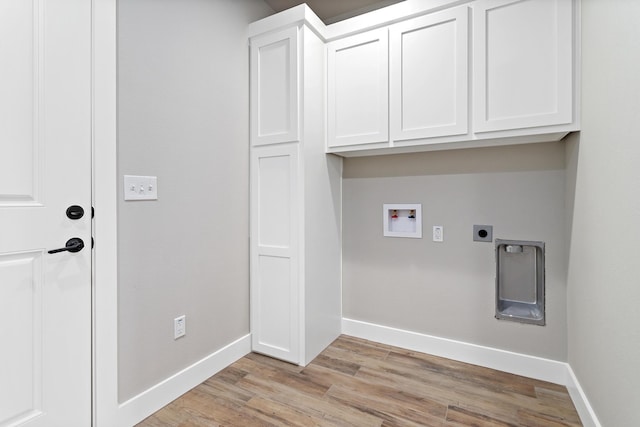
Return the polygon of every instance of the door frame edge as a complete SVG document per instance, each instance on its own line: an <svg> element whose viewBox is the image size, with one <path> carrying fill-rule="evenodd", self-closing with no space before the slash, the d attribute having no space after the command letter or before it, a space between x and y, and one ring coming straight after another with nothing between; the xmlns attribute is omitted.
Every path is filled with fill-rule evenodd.
<svg viewBox="0 0 640 427"><path fill-rule="evenodd" d="M117 0L92 0L92 50L91 61L92 99L91 103L92 137L92 203L95 208L95 216L92 227L92 235L95 241L92 264L92 426L119 426L118 379L118 339L117 320L118 304L117 281L117 105Z"/></svg>

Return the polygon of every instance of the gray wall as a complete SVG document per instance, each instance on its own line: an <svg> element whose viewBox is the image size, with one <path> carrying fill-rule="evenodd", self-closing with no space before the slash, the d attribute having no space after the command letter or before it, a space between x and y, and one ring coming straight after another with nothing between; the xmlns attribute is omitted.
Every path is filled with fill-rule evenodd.
<svg viewBox="0 0 640 427"><path fill-rule="evenodd" d="M515 146L348 159L344 161L343 202L343 317L451 339L563 361L567 358L566 338L565 165L564 146L561 142ZM494 226L494 238L545 241L546 245L547 326L543 327L496 320L494 316L495 280L494 244L472 242L472 224L490 224ZM423 214L423 239L412 239L382 237L382 207L383 203L421 203ZM436 243L431 240L432 225L444 225L444 243Z"/></svg>
<svg viewBox="0 0 640 427"><path fill-rule="evenodd" d="M640 50L638 46L640 38L640 2L633 0L606 1L598 0L582 0L583 33L582 132L567 146L570 180L567 205L573 206L573 219L570 246L568 285L569 314L569 362L603 426L640 426L640 387L640 264L638 260L638 245L640 241L640 145Z"/></svg>
<svg viewBox="0 0 640 427"><path fill-rule="evenodd" d="M124 174L158 176L159 200L152 202L119 202L119 308L119 401L125 401L249 332L248 291L248 49L245 31L248 23L271 14L271 9L260 0L136 0L118 2L118 157L120 180ZM183 314L187 315L187 335L176 342L173 338L173 318Z"/></svg>

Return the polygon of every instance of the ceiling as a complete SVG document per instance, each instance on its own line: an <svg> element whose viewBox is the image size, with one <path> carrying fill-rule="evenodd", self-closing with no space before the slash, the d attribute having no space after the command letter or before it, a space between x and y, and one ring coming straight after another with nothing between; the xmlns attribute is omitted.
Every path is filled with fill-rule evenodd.
<svg viewBox="0 0 640 427"><path fill-rule="evenodd" d="M397 3L404 0L308 0L304 1L296 0L263 0L268 4L277 12L282 11L300 4L305 3L327 24L329 24L393 4Z"/></svg>

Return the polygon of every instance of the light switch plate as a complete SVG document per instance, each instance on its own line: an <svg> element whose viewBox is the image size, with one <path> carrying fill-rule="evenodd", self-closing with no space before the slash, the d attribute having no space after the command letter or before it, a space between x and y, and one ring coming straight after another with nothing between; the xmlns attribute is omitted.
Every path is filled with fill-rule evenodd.
<svg viewBox="0 0 640 427"><path fill-rule="evenodd" d="M158 200L157 177L155 176L140 176L124 175L124 200Z"/></svg>

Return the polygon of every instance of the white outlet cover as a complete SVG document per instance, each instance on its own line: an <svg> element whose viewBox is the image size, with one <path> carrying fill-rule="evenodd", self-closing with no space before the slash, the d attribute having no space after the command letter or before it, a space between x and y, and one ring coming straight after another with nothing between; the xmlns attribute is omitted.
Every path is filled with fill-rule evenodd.
<svg viewBox="0 0 640 427"><path fill-rule="evenodd" d="M174 339L178 339L186 334L186 315L182 315L174 319Z"/></svg>
<svg viewBox="0 0 640 427"><path fill-rule="evenodd" d="M123 183L124 183L123 191L124 196L124 200L158 200L157 176L140 176L124 175Z"/></svg>
<svg viewBox="0 0 640 427"><path fill-rule="evenodd" d="M433 226L433 241L436 242L443 242L444 240L443 230L443 226Z"/></svg>

